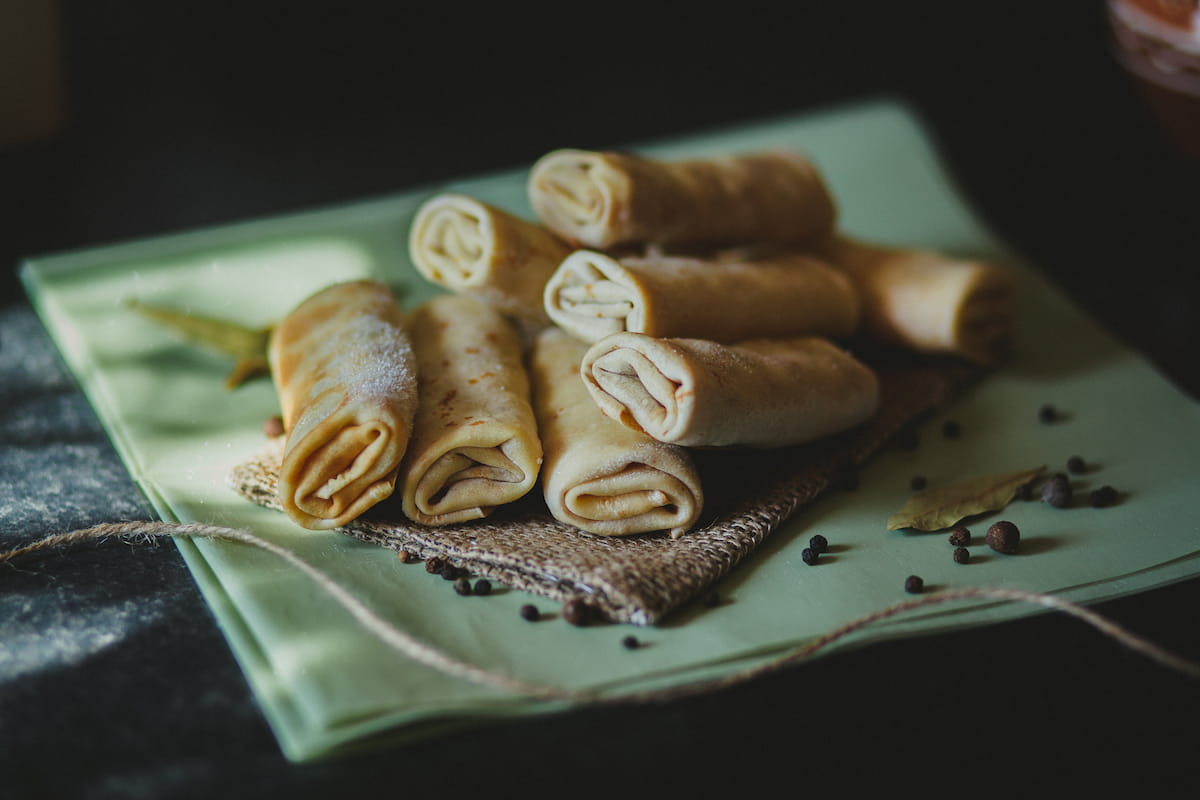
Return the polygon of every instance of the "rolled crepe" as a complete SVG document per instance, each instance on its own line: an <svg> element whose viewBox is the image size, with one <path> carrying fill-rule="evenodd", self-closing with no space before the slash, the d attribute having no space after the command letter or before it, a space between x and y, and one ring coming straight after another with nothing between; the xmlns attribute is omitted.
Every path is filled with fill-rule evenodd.
<svg viewBox="0 0 1200 800"><path fill-rule="evenodd" d="M594 534L617 536L664 530L677 539L694 525L702 509L703 499L700 479L690 453L685 448L660 442L607 418L591 400L578 371L586 345L558 328L548 327L541 332L535 342L531 366L535 407L545 455L542 471L543 489L547 506L555 519Z"/></svg>
<svg viewBox="0 0 1200 800"><path fill-rule="evenodd" d="M670 162L621 153L565 149L548 152L533 165L526 188L536 216L549 228L580 247L607 250L622 246L652 243L668 246L763 241L802 244L831 231L836 218L835 203L819 171L811 161L797 152L774 151Z"/></svg>
<svg viewBox="0 0 1200 800"><path fill-rule="evenodd" d="M453 291L479 297L511 315L543 322L547 321L541 300L545 281L572 249L548 229L498 208L462 194L446 193L431 198L420 207L410 228L409 237L410 256L417 270L428 280Z"/></svg>
<svg viewBox="0 0 1200 800"><path fill-rule="evenodd" d="M874 415L879 405L879 382L873 370L830 341L819 337L751 340L730 345L695 339L658 339L641 334L626 333L610 336L591 346L582 358L581 371L587 390L605 415L660 441L695 447L775 447L804 443L855 427Z"/></svg>
<svg viewBox="0 0 1200 800"><path fill-rule="evenodd" d="M584 341L593 342L611 334L627 331L659 337L702 338L726 343L752 338L818 335L836 338L854 333L859 320L859 299L846 275L811 256L796 251L749 258L704 259L687 256L646 256L618 258L592 250L577 250L567 257L547 282L544 297L547 314L558 325Z"/></svg>
<svg viewBox="0 0 1200 800"><path fill-rule="evenodd" d="M1015 284L1011 273L997 266L977 261L958 260L934 251L882 246L838 235L821 244L820 250L830 263L847 275L862 299L862 334L890 344L919 351L952 353L983 364L994 360L1010 336L1015 312Z"/></svg>
<svg viewBox="0 0 1200 800"><path fill-rule="evenodd" d="M408 322L420 376L420 398L411 442L401 468L402 506L405 516L421 524L437 526L484 518L497 507L523 497L537 482L542 453L530 399L529 378L522 359L522 343L515 325L492 306L470 297L447 294L432 299L410 312Z"/></svg>
<svg viewBox="0 0 1200 800"><path fill-rule="evenodd" d="M304 300L274 328L269 345L269 359L287 436L278 482L278 498L285 513L302 527L327 530L344 525L393 493L399 466L409 441L417 402L417 367L399 308L386 285L366 280L336 284Z"/></svg>

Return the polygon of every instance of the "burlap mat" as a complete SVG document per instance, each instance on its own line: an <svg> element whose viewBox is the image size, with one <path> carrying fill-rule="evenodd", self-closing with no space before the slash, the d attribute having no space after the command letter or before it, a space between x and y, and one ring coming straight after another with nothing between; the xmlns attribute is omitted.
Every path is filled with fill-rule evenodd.
<svg viewBox="0 0 1200 800"><path fill-rule="evenodd" d="M469 573L560 602L579 597L608 621L646 625L656 623L671 611L703 594L747 557L795 510L854 479L858 467L981 374L978 370L955 360L924 359L878 367L882 385L882 407L872 421L857 429L810 445L757 451L696 451L706 493L706 512L697 528L676 540L662 533L610 538L595 536L558 522L548 514L537 488L522 501L479 521L438 528L415 525L401 514L398 499L382 503L341 531L355 538L425 559L440 557ZM249 460L232 468L227 482L236 491L257 504L280 509L275 495L282 442L274 439Z"/></svg>

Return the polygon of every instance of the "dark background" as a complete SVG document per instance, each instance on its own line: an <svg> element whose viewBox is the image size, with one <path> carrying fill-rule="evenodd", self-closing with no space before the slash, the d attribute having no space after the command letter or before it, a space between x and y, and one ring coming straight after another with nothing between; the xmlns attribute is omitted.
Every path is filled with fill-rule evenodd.
<svg viewBox="0 0 1200 800"><path fill-rule="evenodd" d="M923 116L968 199L993 230L1193 395L1198 394L1197 167L1167 143L1111 52L1102 3L793 3L767 13L718 4L711 12L559 4L535 15L504 6L424 8L411 4L246 3L64 0L60 7L64 115L57 131L0 150L0 249L6 318L27 312L14 272L22 257L328 205L485 170L522 166L553 147L604 147L882 96L903 98ZM95 657L0 683L0 795L125 797L491 794L501 796L610 793L682 796L785 785L794 792L881 779L885 790L1098 783L1116 773L1163 781L1194 773L1199 684L1161 668L1073 620L1055 615L840 654L735 689L659 706L584 711L484 728L363 757L299 766L284 762L175 548L109 548L45 562L33 572L0 570L0 597L35 623L70 625L79 608L120 598L157 609L153 625ZM61 371L29 388L40 404L67 404L69 425L44 434L89 454L98 488L80 488L84 500L53 513L21 508L1 522L6 543L146 511L72 383ZM1197 580L1097 607L1113 619L1179 653L1200 659ZM30 446L13 431L39 423L20 385L2 391L4 446ZM8 490L36 492L36 480L9 476ZM5 375L20 373L10 339Z"/></svg>

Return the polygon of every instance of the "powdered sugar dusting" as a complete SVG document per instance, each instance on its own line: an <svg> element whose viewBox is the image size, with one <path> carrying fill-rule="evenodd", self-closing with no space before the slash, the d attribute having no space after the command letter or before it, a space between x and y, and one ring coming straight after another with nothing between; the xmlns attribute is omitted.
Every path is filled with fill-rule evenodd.
<svg viewBox="0 0 1200 800"><path fill-rule="evenodd" d="M349 383L359 395L383 399L404 397L415 392L417 367L410 339L404 330L384 320L372 315L363 315L356 319L354 329L356 339L361 350L361 357L352 365L346 364L347 368L353 368L353 381Z"/></svg>

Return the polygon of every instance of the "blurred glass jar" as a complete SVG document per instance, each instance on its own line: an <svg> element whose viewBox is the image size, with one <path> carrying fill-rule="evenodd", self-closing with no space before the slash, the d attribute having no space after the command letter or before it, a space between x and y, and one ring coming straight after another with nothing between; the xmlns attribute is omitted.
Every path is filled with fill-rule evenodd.
<svg viewBox="0 0 1200 800"><path fill-rule="evenodd" d="M1108 17L1113 33L1117 58L1134 78L1151 112L1171 142L1188 158L1200 160L1200 0L1108 0Z"/></svg>

